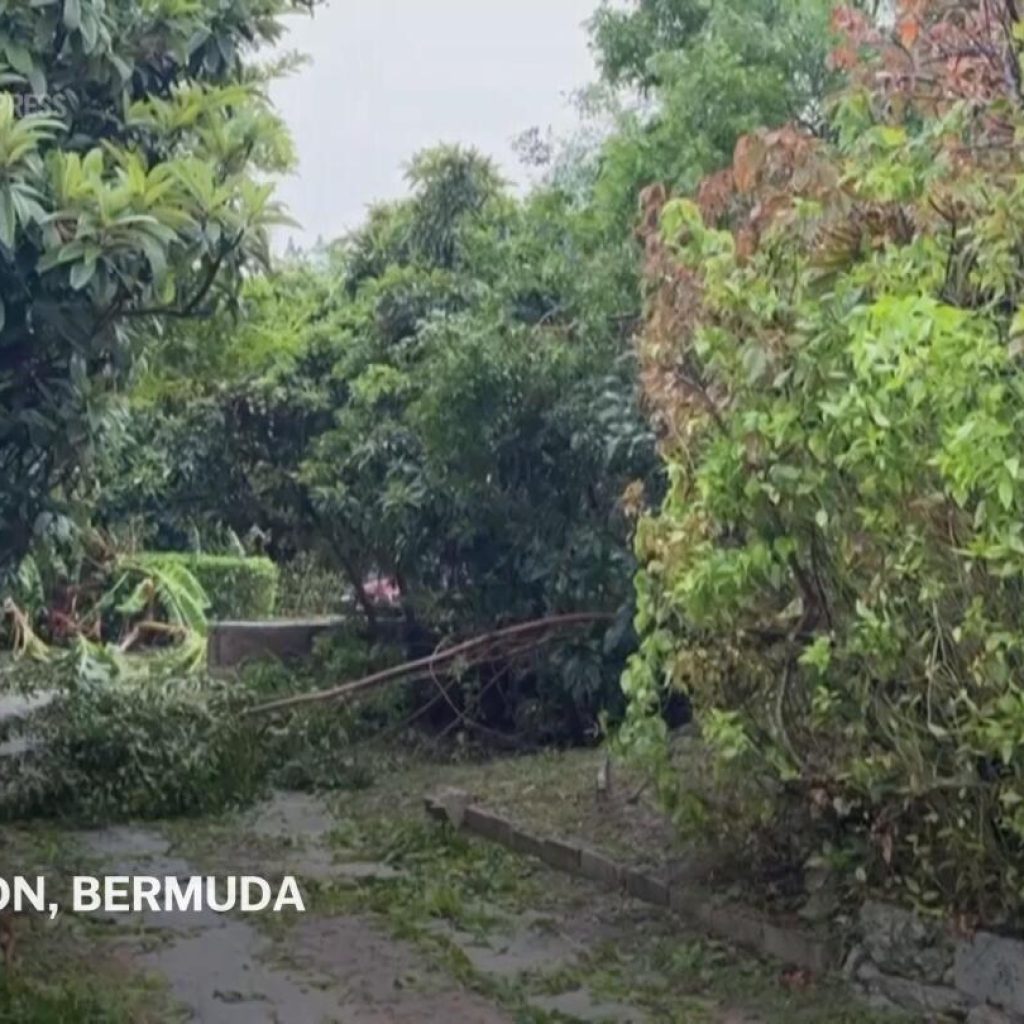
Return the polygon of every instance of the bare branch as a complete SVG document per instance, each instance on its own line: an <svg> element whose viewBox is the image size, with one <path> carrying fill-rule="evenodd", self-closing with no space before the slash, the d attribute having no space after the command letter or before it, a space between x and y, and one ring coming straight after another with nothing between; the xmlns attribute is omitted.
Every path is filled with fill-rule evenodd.
<svg viewBox="0 0 1024 1024"><path fill-rule="evenodd" d="M539 644L553 631L581 628L613 620L615 616L605 613L575 613L535 621L484 634L427 657L372 674L359 680L330 689L273 701L248 710L246 714L251 716L318 703L324 703L349 697L393 681L431 674L440 666L448 666L459 659L491 657L493 648L501 644L533 638Z"/></svg>

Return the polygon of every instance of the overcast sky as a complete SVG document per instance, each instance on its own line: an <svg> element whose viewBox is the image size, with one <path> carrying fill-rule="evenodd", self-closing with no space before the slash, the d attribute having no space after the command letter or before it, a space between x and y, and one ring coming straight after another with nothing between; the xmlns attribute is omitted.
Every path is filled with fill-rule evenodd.
<svg viewBox="0 0 1024 1024"><path fill-rule="evenodd" d="M332 0L312 18L293 16L287 48L306 52L313 62L274 87L274 99L291 128L301 161L297 176L283 183L279 193L303 228L282 235L310 245L319 236L330 239L357 225L370 202L404 194L403 167L413 152L441 141L471 144L497 159L508 177L520 183L525 176L512 151L511 139L533 126L569 130L576 121L570 94L593 79L594 71L584 26L599 0Z"/></svg>

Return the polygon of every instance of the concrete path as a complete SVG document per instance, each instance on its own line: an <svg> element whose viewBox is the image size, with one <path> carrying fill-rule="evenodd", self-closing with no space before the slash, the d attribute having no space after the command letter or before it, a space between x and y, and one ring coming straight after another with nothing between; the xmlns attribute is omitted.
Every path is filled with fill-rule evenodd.
<svg viewBox="0 0 1024 1024"><path fill-rule="evenodd" d="M156 1012L145 1024L166 1024L186 1020L209 1024L712 1024L872 1024L882 1020L828 985L806 992L783 985L779 970L686 930L677 919L586 882L553 873L535 861L446 834L413 810L421 782L402 779L392 788L338 796L335 808L318 797L283 793L248 812L213 821L113 828L70 834L77 869L92 874L176 876L254 874L275 883L285 874L298 877L308 912L283 916L200 913L118 915L90 921L90 929L131 973L159 978L178 1010Z"/></svg>
<svg viewBox="0 0 1024 1024"><path fill-rule="evenodd" d="M109 928L111 941L141 969L165 980L172 997L195 1021L210 1024L391 1024L442 1021L452 1024L509 1024L509 1018L479 997L463 991L429 964L412 945L391 939L369 917L306 915L289 932L285 947L255 918L205 912L120 914L92 920ZM334 824L323 803L297 794L273 800L246 819L248 838L255 840L301 839L288 857L251 858L233 870L274 879L286 871L309 882L347 873L357 880L394 877L394 868L364 863L333 865L333 856L323 841ZM76 834L76 843L97 874L185 878L206 873L203 868L172 853L172 840L154 828L117 827Z"/></svg>

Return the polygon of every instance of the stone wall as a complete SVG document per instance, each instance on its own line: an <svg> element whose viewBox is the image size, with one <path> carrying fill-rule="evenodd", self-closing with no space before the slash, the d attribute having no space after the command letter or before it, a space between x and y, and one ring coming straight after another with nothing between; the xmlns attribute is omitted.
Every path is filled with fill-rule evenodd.
<svg viewBox="0 0 1024 1024"><path fill-rule="evenodd" d="M878 902L867 902L861 909L857 930L859 941L850 952L846 966L847 975L872 1001L913 1010L921 1009L977 1024L1003 1024L1024 1021L1024 942L981 931L969 936L958 935L945 922L924 917L909 910Z"/></svg>
<svg viewBox="0 0 1024 1024"><path fill-rule="evenodd" d="M555 870L583 878L652 905L677 913L714 935L736 945L819 974L839 969L843 961L843 945L832 936L798 927L785 927L743 906L721 900L691 883L672 883L651 873L618 861L576 840L539 836L505 818L472 804L466 792L450 790L426 798L427 813L458 828L502 845L521 854L536 857Z"/></svg>
<svg viewBox="0 0 1024 1024"><path fill-rule="evenodd" d="M240 667L248 662L271 659L283 661L306 658L312 654L315 641L321 636L344 629L349 623L345 617L273 622L225 622L212 624L208 639L208 668L212 674L222 674Z"/></svg>
<svg viewBox="0 0 1024 1024"><path fill-rule="evenodd" d="M211 625L208 640L208 670L215 675L227 674L250 662L264 660L290 661L306 659L312 655L316 641L323 636L344 631L352 627L353 619L342 616L299 620L285 620L254 622L219 622ZM385 619L378 625L382 640L396 642L401 638L403 623L396 619Z"/></svg>

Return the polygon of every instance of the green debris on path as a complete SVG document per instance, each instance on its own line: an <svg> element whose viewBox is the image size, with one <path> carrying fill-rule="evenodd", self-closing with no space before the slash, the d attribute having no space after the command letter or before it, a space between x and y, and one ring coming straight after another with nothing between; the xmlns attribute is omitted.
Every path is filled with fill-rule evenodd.
<svg viewBox="0 0 1024 1024"><path fill-rule="evenodd" d="M421 798L430 785L461 782L472 771L496 792L538 771L534 759L523 758L481 766L398 763L393 755L372 788L328 797L280 793L250 811L214 818L80 831L34 827L9 830L3 849L7 863L65 880L74 872L171 875L218 874L297 875L306 898L306 914L62 916L54 925L24 921L21 965L0 989L0 1021L172 1022L191 1019L213 1024L288 1022L505 1024L571 1021L655 1022L669 1024L864 1024L893 1018L875 1017L830 980L812 980L803 988L788 983L781 970L687 931L679 921L587 883L565 878L528 859L460 836L424 819ZM566 757L564 771L589 772L589 755Z"/></svg>

